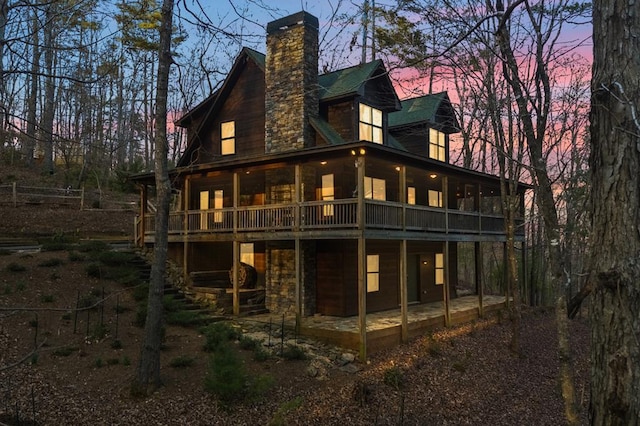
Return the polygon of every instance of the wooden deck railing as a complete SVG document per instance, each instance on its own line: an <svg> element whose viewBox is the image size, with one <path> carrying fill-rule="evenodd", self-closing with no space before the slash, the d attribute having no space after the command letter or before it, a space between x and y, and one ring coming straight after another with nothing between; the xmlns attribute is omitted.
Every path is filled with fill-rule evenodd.
<svg viewBox="0 0 640 426"><path fill-rule="evenodd" d="M329 201L315 201L284 205L267 205L217 209L184 211L170 213L169 222L169 234L186 234L236 232L248 232L332 229L357 229L357 199L342 199ZM486 233L500 234L504 232L504 220L502 216L482 214L478 212L467 212L422 206L372 200L365 200L365 227L369 229L382 229L433 232ZM148 213L144 217L145 234L153 234L155 227L155 215ZM234 228L234 215L237 215L237 224Z"/></svg>

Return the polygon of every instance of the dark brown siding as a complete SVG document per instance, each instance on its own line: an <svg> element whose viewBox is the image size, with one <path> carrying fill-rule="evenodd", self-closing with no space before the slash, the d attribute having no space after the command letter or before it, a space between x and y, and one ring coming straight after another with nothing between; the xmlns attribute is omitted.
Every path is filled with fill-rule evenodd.
<svg viewBox="0 0 640 426"><path fill-rule="evenodd" d="M218 111L215 112L215 120L207 124L203 132L203 145L200 151L198 162L208 162L213 158L220 156L220 123L228 121L235 121L236 143L236 156L247 156L265 153L264 134L265 89L264 74L252 61L248 60L238 79L233 86L229 94Z"/></svg>
<svg viewBox="0 0 640 426"><path fill-rule="evenodd" d="M354 109L354 103L351 101L341 103L328 106L327 115L327 121L346 142L350 142L356 139L354 132L355 126L355 121L356 113Z"/></svg>

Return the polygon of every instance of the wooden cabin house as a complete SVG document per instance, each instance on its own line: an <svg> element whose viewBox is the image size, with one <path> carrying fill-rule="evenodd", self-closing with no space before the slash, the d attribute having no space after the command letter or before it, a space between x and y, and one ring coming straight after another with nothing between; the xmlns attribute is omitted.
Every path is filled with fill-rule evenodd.
<svg viewBox="0 0 640 426"><path fill-rule="evenodd" d="M456 298L458 243L505 242L504 220L501 208L499 178L449 164L449 135L458 132L458 123L446 92L400 101L383 63L379 60L320 75L318 71L318 19L302 12L268 23L266 55L244 47L220 89L176 122L188 131L188 147L170 176L178 196L169 222L169 253L191 282L224 281L207 285L225 287L233 296L233 313L240 313L246 294L261 292L265 309L275 314L349 316L360 315L362 325L367 313ZM147 190L153 183L152 174L135 177L142 189L143 204L137 233L140 245L154 245L154 215L146 209ZM242 289L238 283L241 262L254 267L257 289ZM523 242L525 234L519 226L516 239Z"/></svg>

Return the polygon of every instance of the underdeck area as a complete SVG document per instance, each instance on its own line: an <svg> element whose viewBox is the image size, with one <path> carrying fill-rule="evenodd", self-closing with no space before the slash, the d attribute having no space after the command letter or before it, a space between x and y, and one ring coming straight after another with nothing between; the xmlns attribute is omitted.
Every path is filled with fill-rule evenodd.
<svg viewBox="0 0 640 426"><path fill-rule="evenodd" d="M447 324L445 307L443 301L422 304L410 305L407 312L407 330L408 338L414 338L436 328L468 322L478 318L490 315L504 308L506 304L506 297L496 295L483 295L481 304L477 294L451 299L449 303L449 320ZM358 324L359 316L339 317L320 315L302 318L300 326L300 334L333 344L347 349L360 350L360 334ZM400 308L367 314L366 318L367 338L367 352L371 353L400 344L402 340L402 322ZM279 323L283 318L269 314L263 314L251 317L250 321ZM295 329L295 317L284 317L285 326Z"/></svg>

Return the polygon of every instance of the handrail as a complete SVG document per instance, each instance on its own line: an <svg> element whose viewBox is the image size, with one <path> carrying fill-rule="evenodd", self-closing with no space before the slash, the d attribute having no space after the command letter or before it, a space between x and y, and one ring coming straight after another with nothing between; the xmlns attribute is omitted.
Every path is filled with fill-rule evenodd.
<svg viewBox="0 0 640 426"><path fill-rule="evenodd" d="M168 233L173 234L249 232L311 230L357 228L357 199L340 199L336 200L308 201L299 203L233 207L218 209L180 211L170 212ZM504 233L504 216L415 205L410 205L394 202L365 199L365 227L369 229L381 229L434 232L489 233ZM147 212L144 217L145 234L153 234L155 225L155 215ZM237 215L237 222L234 230L234 215Z"/></svg>

